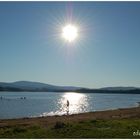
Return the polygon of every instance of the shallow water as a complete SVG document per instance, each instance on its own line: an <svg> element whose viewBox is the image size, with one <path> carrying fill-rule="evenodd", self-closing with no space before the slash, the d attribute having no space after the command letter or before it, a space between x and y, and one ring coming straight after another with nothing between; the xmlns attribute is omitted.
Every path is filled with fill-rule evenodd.
<svg viewBox="0 0 140 140"><path fill-rule="evenodd" d="M84 112L97 111L102 110L106 110L120 108L134 107L138 105L137 102L140 102L140 94L113 94L107 93L109 94L92 93L88 93L60 92L59 93L55 92L0 92L0 96L2 99L0 98L0 119L12 118L33 117L42 116L59 115L66 114L68 112L66 105L68 99L70 104L69 109L69 114L74 114ZM26 97L26 99L21 99L21 97Z"/></svg>

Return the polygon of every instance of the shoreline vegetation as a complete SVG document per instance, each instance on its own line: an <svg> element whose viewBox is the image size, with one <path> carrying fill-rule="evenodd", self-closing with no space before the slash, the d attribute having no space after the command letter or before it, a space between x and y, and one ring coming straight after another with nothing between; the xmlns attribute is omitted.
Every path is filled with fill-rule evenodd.
<svg viewBox="0 0 140 140"><path fill-rule="evenodd" d="M33 118L10 119L6 119L0 120L0 138L140 138L140 133L138 133L140 129L140 107L136 107L132 108L129 108L112 110L102 111L83 113L70 115L54 116L41 117Z"/></svg>
<svg viewBox="0 0 140 140"><path fill-rule="evenodd" d="M115 93L120 94L140 94L140 89L123 90L111 90L95 89L91 89L83 88L76 90L61 90L45 89L29 89L25 90L27 89L14 88L10 87L6 87L4 88L0 87L0 92L69 92L84 93L92 93L90 94L95 93L104 93L117 94Z"/></svg>
<svg viewBox="0 0 140 140"><path fill-rule="evenodd" d="M52 85L44 83L37 82L25 81L16 81L18 82L14 82L8 83L0 82L0 93L1 91L16 92L69 92L86 93L117 93L132 94L140 94L140 88L138 87L112 87L96 88L89 88L81 87L65 86L60 86Z"/></svg>

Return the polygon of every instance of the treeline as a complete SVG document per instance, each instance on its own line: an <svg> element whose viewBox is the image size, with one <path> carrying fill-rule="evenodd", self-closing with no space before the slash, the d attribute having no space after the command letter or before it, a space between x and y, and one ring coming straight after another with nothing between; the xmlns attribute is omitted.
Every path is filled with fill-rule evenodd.
<svg viewBox="0 0 140 140"><path fill-rule="evenodd" d="M70 90L60 89L54 89L40 88L28 89L24 89L13 87L1 87L0 85L0 91L7 91L11 92L9 91L14 92L70 92ZM72 93L72 90L71 91Z"/></svg>
<svg viewBox="0 0 140 140"><path fill-rule="evenodd" d="M85 93L131 93L129 94L133 93L136 94L140 94L140 89L136 89L126 90L111 90L97 89L89 89L83 88L78 90L77 90L74 92Z"/></svg>
<svg viewBox="0 0 140 140"><path fill-rule="evenodd" d="M22 91L20 88L10 87L0 87L0 91Z"/></svg>
<svg viewBox="0 0 140 140"><path fill-rule="evenodd" d="M140 94L140 89L123 90L113 90L97 89L91 89L83 88L76 90L72 90L58 89L54 89L40 88L28 89L24 89L13 87L1 87L0 85L0 91L7 91L11 92L9 91L13 92L11 91L18 92L25 92L23 91L32 92L70 92L85 93L124 93L129 94L133 93L136 94Z"/></svg>

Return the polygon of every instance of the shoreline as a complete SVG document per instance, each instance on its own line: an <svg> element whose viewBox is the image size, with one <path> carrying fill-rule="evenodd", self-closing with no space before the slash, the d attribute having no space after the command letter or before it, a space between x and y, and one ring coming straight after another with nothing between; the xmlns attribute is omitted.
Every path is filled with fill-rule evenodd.
<svg viewBox="0 0 140 140"><path fill-rule="evenodd" d="M136 118L140 118L140 107L133 107L131 108L122 108L111 110L100 111L90 112L76 114L66 115L58 116L60 115L48 116L37 117L27 118L29 117L25 118L5 119L0 119L0 127L10 126L13 125L36 124L36 123L44 125L42 124L46 122L52 124L56 123L57 121L68 122L73 121L71 122L80 121L93 120L100 119L104 120L115 119L123 119Z"/></svg>
<svg viewBox="0 0 140 140"><path fill-rule="evenodd" d="M15 120L30 119L41 118L45 118L48 117L46 118L51 117L59 117L68 116L66 117L70 116L68 117L75 115L73 116L78 115L82 115L80 114L84 115L85 113L85 115L91 113L95 113L95 114L99 112L105 112L112 111L123 110L136 108L140 108L140 102L137 102L138 105L136 106L127 107L123 108L116 108L112 109L98 110L87 112L74 113L72 114L67 115L67 113L61 114L55 114L55 113L52 115L43 115L33 116L21 117L17 118L19 117L15 118L0 118L0 121L5 120Z"/></svg>
<svg viewBox="0 0 140 140"><path fill-rule="evenodd" d="M0 120L0 138L1 138L28 139L30 138L35 139L37 138L42 139L51 138L55 139L64 138L66 139L71 138L77 139L76 138L82 139L80 138L103 138L134 138L140 138L140 135L135 135L137 134L137 130L140 130L140 107L135 107L133 108L129 108L112 110L102 111L83 113L70 115L56 116L39 117L35 118L10 119Z"/></svg>

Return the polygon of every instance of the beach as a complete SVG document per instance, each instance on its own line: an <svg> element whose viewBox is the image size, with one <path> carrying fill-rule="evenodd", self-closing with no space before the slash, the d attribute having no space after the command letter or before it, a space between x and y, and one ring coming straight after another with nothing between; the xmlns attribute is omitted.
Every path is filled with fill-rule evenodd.
<svg viewBox="0 0 140 140"><path fill-rule="evenodd" d="M73 135L69 135L66 133L71 133L75 127L80 130L81 130L83 126L84 130L79 134L84 134L84 131L91 132L92 132L92 129L98 130L100 132L98 127L103 128L103 132L105 132L109 130L109 129L114 131L114 127L116 130L116 128L121 126L120 131L122 127L124 132L125 133L123 126L124 127L128 126L128 130L125 131L127 131L131 129L132 131L136 131L138 128L140 131L140 107L137 107L133 108L129 108L112 110L102 111L93 112L76 114L71 115L55 116L40 117L34 118L11 119L8 119L0 120L0 130L1 128L0 137L3 138L84 138L88 137L91 138L95 135L86 133L86 135ZM111 135L111 136L106 133L108 135L104 135L104 137L110 138L120 138L124 136L124 138L131 138L131 135L132 135L132 138L136 138L138 137L134 137L131 133L130 137L129 135L122 135L120 132L120 135ZM41 133L37 134L39 135L34 135L34 134L37 129L39 133L41 128ZM96 132L95 137L96 138L102 138L103 136L102 135L98 136ZM28 132L28 128L29 130L31 135L26 135L26 129ZM105 127L108 123L111 126ZM61 136L60 133L64 133ZM90 127L91 123L93 126ZM133 130L133 125L135 126ZM95 126L96 123L97 129ZM112 122L113 124L109 123ZM115 124L116 121L117 124ZM119 122L120 126L118 124ZM78 125L83 125L81 126ZM33 128L33 133L32 131ZM42 133L43 130L43 135ZM49 131L54 131L52 132Z"/></svg>
<svg viewBox="0 0 140 140"><path fill-rule="evenodd" d="M118 119L135 118L140 118L140 107L136 107L134 108L119 109L113 110L101 111L93 112L83 113L70 115L54 116L39 117L33 118L28 118L14 119L10 119L0 120L0 127L5 126L19 125L26 124L24 125L31 124L39 124L44 125L46 123L50 125L56 123L58 121L69 122L74 121L72 122L78 121L82 121L96 119L101 119L105 120L112 119Z"/></svg>

